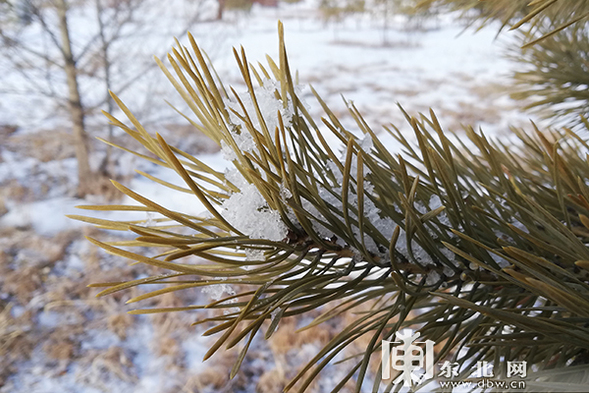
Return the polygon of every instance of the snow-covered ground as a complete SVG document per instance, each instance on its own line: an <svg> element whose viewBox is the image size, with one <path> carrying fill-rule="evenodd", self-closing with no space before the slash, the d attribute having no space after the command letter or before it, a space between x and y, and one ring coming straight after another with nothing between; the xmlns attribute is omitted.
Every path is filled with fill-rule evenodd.
<svg viewBox="0 0 589 393"><path fill-rule="evenodd" d="M101 202L100 195L82 200L74 199L76 164L64 139L54 147L47 142L63 135L12 110L0 115L0 124L12 123L23 128L10 135L0 135L0 277L0 332L0 388L0 392L160 392L253 391L270 392L281 383L281 368L309 358L330 332L315 342L310 334L306 343L283 337L282 342L302 347L297 353L257 340L236 382L226 383L232 354L210 361L214 368L200 362L210 342L200 336L201 330L187 326L197 318L195 314L160 318L127 316L126 295L94 300L97 290L84 287L91 282L129 279L152 273L152 269L127 266L127 262L96 250L79 235L105 236L77 222L64 218L64 214L79 214L74 205ZM250 12L227 12L224 21L193 25L191 31L209 54L221 78L239 91L243 90L231 48L243 44L250 62L265 62L265 54L277 59L277 20L283 20L291 68L297 71L300 85L311 84L351 131L355 126L340 95L353 102L377 132L382 124L393 123L408 130L396 103L412 114L433 108L445 129L459 130L464 123L498 137L509 137L509 125L524 125L528 119L504 93L512 65L502 58L502 39L496 40L493 26L473 34L445 15L417 24L395 15L386 34L378 15L352 15L336 23L323 20L315 2L310 0L271 8L253 7ZM182 144L200 143L197 135L183 134L175 139L171 129L185 125L179 115L173 121L164 99L183 110L181 98L166 85L162 73L151 73L120 95L131 110L138 109L150 122L150 130ZM175 175L123 155L118 162L118 171L131 189L175 209L194 214L203 210L194 197L169 190L131 172L135 167L176 183L180 180ZM208 295L195 291L157 301L162 305L197 303ZM218 152L200 152L199 159L220 170L229 165ZM302 93L317 120L323 114L308 88ZM330 381L327 377L314 391L331 391ZM146 100L144 95L156 84L158 95ZM98 129L106 129L97 116L91 123ZM147 45L151 53L132 54L148 58L157 49ZM15 103L3 102L2 108L15 108ZM160 20L162 26L175 20ZM390 149L399 148L389 140ZM135 216L145 220L144 212ZM99 162L100 150L93 159Z"/></svg>

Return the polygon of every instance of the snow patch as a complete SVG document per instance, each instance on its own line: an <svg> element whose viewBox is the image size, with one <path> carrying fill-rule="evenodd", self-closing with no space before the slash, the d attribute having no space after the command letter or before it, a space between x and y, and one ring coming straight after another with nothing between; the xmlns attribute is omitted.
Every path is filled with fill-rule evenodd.
<svg viewBox="0 0 589 393"><path fill-rule="evenodd" d="M273 241L280 241L286 237L288 230L286 226L282 221L279 212L270 208L257 188L252 184L248 184L242 188L240 192L232 194L230 198L223 202L220 213L235 229L252 238L261 239L265 239Z"/></svg>

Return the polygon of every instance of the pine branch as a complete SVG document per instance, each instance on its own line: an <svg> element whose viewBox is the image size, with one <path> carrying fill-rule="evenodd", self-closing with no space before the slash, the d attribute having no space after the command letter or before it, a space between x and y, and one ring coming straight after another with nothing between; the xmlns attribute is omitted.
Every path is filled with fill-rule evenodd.
<svg viewBox="0 0 589 393"><path fill-rule="evenodd" d="M304 105L291 76L282 28L279 24L280 58L254 70L242 49L234 53L248 92L241 94L225 88L190 35L190 48L179 46L168 56L172 69L159 65L197 118L191 122L221 146L224 156L234 163L234 169L223 174L165 142L163 136L152 137L119 98L113 97L134 128L108 114L109 120L142 144L146 151L133 153L176 171L187 185L178 191L192 193L209 210L209 216L192 216L155 203L116 182L115 187L141 204L133 209L160 213L157 221L111 221L79 216L74 217L103 229L135 232L138 236L133 242L111 243L90 240L110 253L158 268L165 274L123 283L100 283L101 296L156 283L165 287L130 299L133 303L175 291L221 284L249 284L249 288L207 304L165 309L137 309L132 314L154 313L212 308L228 312L195 323L214 323L205 335L221 333L205 357L247 341L230 375L235 376L253 337L265 328L265 338L270 338L281 320L318 310L322 312L308 327L356 310L355 319L329 342L291 381L286 388L304 390L329 363L359 338L367 335L370 344L361 355L348 358L350 372L338 386L355 377L357 392L373 376L378 387L382 377L369 375L367 365L380 350L380 340L390 340L400 328L418 329L422 338L444 343L435 360L458 359L464 364L475 364L478 360L521 359L541 370L530 375L530 381L552 375L557 382L568 363L586 364L589 341L589 221L587 143L580 136L552 130L529 135L514 129L520 143L508 146L467 129L468 143L443 130L433 112L415 118L403 111L418 143L410 142L399 128L387 129L406 148L406 152L390 152L352 104L348 107L359 128L346 130L325 103L317 97L326 113L322 121L342 144L342 154L327 143ZM207 260L209 264L181 263L188 255ZM86 209L119 210L128 208L114 205ZM144 255L145 247L158 251L152 256ZM164 186L172 186L150 175L152 179Z"/></svg>

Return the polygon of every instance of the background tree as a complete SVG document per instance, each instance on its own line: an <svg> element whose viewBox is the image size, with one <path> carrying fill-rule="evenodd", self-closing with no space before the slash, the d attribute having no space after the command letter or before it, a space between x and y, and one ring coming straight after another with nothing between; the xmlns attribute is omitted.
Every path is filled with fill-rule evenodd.
<svg viewBox="0 0 589 393"><path fill-rule="evenodd" d="M392 26L391 25L392 19L397 15L411 15L413 8L410 1L406 0L374 0L372 10L379 19L382 18L382 29L383 45L389 45L389 31Z"/></svg>
<svg viewBox="0 0 589 393"><path fill-rule="evenodd" d="M115 97L133 127L110 115L108 119L142 144L150 154L135 152L165 167L174 169L186 183L182 191L191 192L208 210L208 215L191 216L151 201L115 182L115 186L141 206L84 206L96 210L134 210L160 213L159 221L114 221L78 216L74 217L102 228L133 231L136 240L110 243L90 240L108 252L169 272L132 281L95 284L106 288L99 295L160 283L163 287L135 296L129 304L194 287L234 285L237 290L207 305L132 310L135 315L214 308L224 312L195 323L212 325L205 335L220 334L204 359L224 347L231 348L244 341L231 375L235 376L255 335L262 330L269 339L282 319L320 310L310 327L352 311L354 319L296 374L286 388L304 391L324 368L356 340L365 335L368 343L364 352L345 356L350 365L348 374L332 388L335 393L354 378L357 392L372 379L374 392L382 386L382 367L372 376L369 365L380 360L381 340L394 341L394 334L403 328L419 330L420 339L437 341L435 364L445 360L461 362L459 379L467 378L480 360L495 363L497 377L506 378L498 366L507 359L528 363L526 382L530 390L581 391L589 374L589 184L588 142L568 129L526 132L513 130L519 141L508 146L467 128L463 139L444 130L433 113L413 117L404 112L416 142L410 142L405 133L393 126L384 129L403 146L403 151L389 151L351 103L349 108L357 123L357 130L347 130L317 94L316 98L325 111L322 123L341 143L341 152L327 141L296 92L280 27L279 62L268 59L268 66L251 67L243 51L234 54L249 92L241 96L218 80L195 41L169 55L173 72L159 64L194 113L193 125L219 144L236 168L223 174L169 144L159 135L151 136L126 106ZM384 391L399 390L403 385L392 376ZM209 260L207 264L180 262L189 255ZM160 184L179 190L178 186L156 179ZM155 249L147 257L145 246ZM427 379L415 389L428 385Z"/></svg>
<svg viewBox="0 0 589 393"><path fill-rule="evenodd" d="M85 117L81 99L78 78L78 71L76 67L77 60L74 56L68 23L68 5L65 0L57 0L51 3L37 5L27 0L14 3L7 3L8 11L12 10L20 23L25 25L37 21L59 54L57 57L52 57L46 52L42 52L23 44L18 38L19 28L13 36L4 28L2 32L2 43L4 47L13 50L26 52L27 62L32 61L30 55L37 60L52 66L57 65L64 70L67 86L67 94L66 99L72 125L76 156L78 164L78 194L82 196L86 194L95 180L89 164L88 143L85 127ZM55 20L53 29L49 26L49 22L43 12L50 4L53 8Z"/></svg>
<svg viewBox="0 0 589 393"><path fill-rule="evenodd" d="M105 110L115 110L108 90L115 89L121 93L132 86L154 68L154 64L133 58L133 42L138 39L145 40L152 36L151 29L157 26L153 20L166 6L160 2L149 0L86 0L71 2L67 0L17 0L2 2L3 11L0 22L0 51L5 55L2 93L13 97L28 96L50 98L58 110L65 109L70 119L78 166L78 196L95 191L102 177L109 175L110 148L96 169L90 167L88 117ZM189 27L203 18L201 1L186 5L184 18L179 18L179 24L171 28L170 35L184 34ZM110 125L105 139L111 140L113 131ZM76 12L74 26L68 18ZM119 56L124 50L130 57ZM97 89L96 84L102 85L103 89Z"/></svg>

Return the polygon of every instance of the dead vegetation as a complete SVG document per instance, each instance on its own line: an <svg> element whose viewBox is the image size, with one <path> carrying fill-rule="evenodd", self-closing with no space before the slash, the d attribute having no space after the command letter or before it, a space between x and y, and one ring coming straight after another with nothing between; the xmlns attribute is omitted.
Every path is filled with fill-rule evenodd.
<svg viewBox="0 0 589 393"><path fill-rule="evenodd" d="M191 323L220 311L213 310L197 314L181 313L156 314L144 318L127 314L125 301L141 293L136 289L96 299L99 288L88 288L87 284L94 282L115 282L152 274L158 269L142 265L129 266L125 261L108 255L86 242L84 235L112 241L112 236L87 226L83 231L71 230L61 232L50 238L38 234L31 228L1 228L0 240L0 392L23 391L29 386L21 377L26 374L36 375L32 380L66 378L75 369L76 386L88 386L106 392L114 385L136 386L145 373L137 346L137 338L146 340L140 344L151 357L159 362L160 368L172 376L173 384L160 387L160 392L248 392L273 393L283 388L288 380L310 359L313 347L324 345L341 327L342 321L295 333L302 325L294 318L284 319L269 343L258 337L255 341L256 349L250 352L240 372L233 380L229 379L228 371L237 357L237 350L221 352L201 366L194 366L203 356L195 353L190 343L198 339L204 349L211 345L198 337L205 327L192 327ZM169 294L141 303L140 307L174 307L190 302L194 304L206 302L206 296L198 288ZM96 334L110 337L102 344ZM314 385L309 392L320 392L319 385Z"/></svg>
<svg viewBox="0 0 589 393"><path fill-rule="evenodd" d="M152 273L151 268L138 265L129 267L121 259L114 259L93 247L80 247L83 235L101 236L100 230L89 229L82 233L75 231L62 232L50 240L30 231L4 231L1 241L0 269L0 392L9 392L23 390L22 382L13 377L27 372L25 368L36 367L44 378L60 379L75 367L79 370L76 375L77 386L88 386L107 392L113 384L136 385L144 372L139 365L141 361L130 343L137 339L146 324L153 333L150 340L143 343L153 358L159 359L161 368L173 376L174 386L166 386L161 392L245 392L274 393L280 391L311 357L315 348L325 345L347 323L343 318L296 333L303 321L293 318L283 319L271 340L267 342L260 337L255 340L255 349L249 352L240 373L231 381L228 374L237 355L236 349L222 352L195 369L188 344L201 333L189 325L207 314L172 313L155 315L142 318L124 313L131 308L123 303L131 297L139 294L138 290L118 293L104 298L94 298L99 289L85 287L89 282L108 282L125 280ZM167 294L141 306L169 307L205 301L199 289ZM113 336L110 345L91 344L100 330ZM309 392L323 391L319 383L315 383Z"/></svg>

